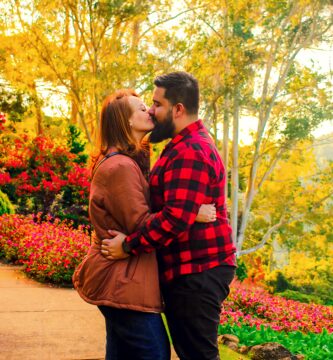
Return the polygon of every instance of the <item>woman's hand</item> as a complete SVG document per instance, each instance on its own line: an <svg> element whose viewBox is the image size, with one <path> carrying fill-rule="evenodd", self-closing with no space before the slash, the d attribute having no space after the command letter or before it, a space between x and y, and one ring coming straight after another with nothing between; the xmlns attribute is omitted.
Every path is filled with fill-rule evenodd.
<svg viewBox="0 0 333 360"><path fill-rule="evenodd" d="M129 255L124 252L122 247L122 243L125 239L127 235L124 234L120 232L113 230L108 230L109 234L114 237L111 239L103 239L102 241L101 248L101 252L104 257L110 260L115 260L127 258Z"/></svg>
<svg viewBox="0 0 333 360"><path fill-rule="evenodd" d="M202 204L199 209L199 211L195 220L197 222L205 223L210 222L212 222L216 221L216 209L215 204Z"/></svg>

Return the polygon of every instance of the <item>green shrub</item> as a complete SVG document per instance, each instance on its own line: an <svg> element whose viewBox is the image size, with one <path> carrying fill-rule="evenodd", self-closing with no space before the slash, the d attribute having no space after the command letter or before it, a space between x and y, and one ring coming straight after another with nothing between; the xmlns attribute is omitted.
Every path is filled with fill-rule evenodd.
<svg viewBox="0 0 333 360"><path fill-rule="evenodd" d="M331 359L331 354L333 354L333 336L324 329L323 332L318 334L310 333L305 334L299 331L288 332L288 333L281 331L276 331L270 328L261 327L259 330L255 327L243 325L245 326L235 326L226 324L228 325L219 325L219 334L232 334L237 336L240 340L240 345L252 346L268 342L277 342L281 344L294 354L303 354L307 360L316 360Z"/></svg>
<svg viewBox="0 0 333 360"><path fill-rule="evenodd" d="M286 276L285 271L283 274L280 270L276 270L265 276L265 281L268 289L270 293L279 295L284 297L290 299L305 303L314 303L326 305L333 305L333 292L332 287L333 279L332 274L328 273L327 269L327 276L323 275L323 282L317 282L313 284L307 284L307 283L300 285L295 281L291 278Z"/></svg>
<svg viewBox="0 0 333 360"><path fill-rule="evenodd" d="M268 286L271 293L282 292L288 289L294 289L294 288L281 271L277 270L269 274L266 278L266 283Z"/></svg>
<svg viewBox="0 0 333 360"><path fill-rule="evenodd" d="M14 214L14 207L10 201L7 195L0 190L0 216L4 214Z"/></svg>
<svg viewBox="0 0 333 360"><path fill-rule="evenodd" d="M239 259L237 259L237 264L236 275L239 281L241 281L241 282L247 278L248 278L247 269L245 262Z"/></svg>
<svg viewBox="0 0 333 360"><path fill-rule="evenodd" d="M297 301L304 303L311 303L322 304L325 302L318 297L318 296L310 294L305 294L298 291L288 289L284 291L276 294L277 295L285 298Z"/></svg>
<svg viewBox="0 0 333 360"><path fill-rule="evenodd" d="M75 125L71 124L68 128L67 133L67 144L69 148L71 153L77 155L77 158L73 161L79 164L86 164L88 159L88 155L84 153L87 142L82 138L82 134L79 128L78 129Z"/></svg>

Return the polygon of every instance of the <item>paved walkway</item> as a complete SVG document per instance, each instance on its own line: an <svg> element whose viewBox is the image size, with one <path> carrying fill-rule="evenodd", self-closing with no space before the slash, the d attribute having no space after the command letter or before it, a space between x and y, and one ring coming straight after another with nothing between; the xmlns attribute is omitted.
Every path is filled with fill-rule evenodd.
<svg viewBox="0 0 333 360"><path fill-rule="evenodd" d="M6 360L27 359L45 360L80 359L102 359L104 355L104 320L97 308L84 302L73 289L56 288L41 284L29 279L16 267L0 263L0 359Z"/></svg>
<svg viewBox="0 0 333 360"><path fill-rule="evenodd" d="M105 336L104 319L95 306L89 305L82 300L73 289L57 288L38 283L26 277L17 267L0 263L0 360L53 360L104 359L104 340ZM172 359L177 359L174 354Z"/></svg>

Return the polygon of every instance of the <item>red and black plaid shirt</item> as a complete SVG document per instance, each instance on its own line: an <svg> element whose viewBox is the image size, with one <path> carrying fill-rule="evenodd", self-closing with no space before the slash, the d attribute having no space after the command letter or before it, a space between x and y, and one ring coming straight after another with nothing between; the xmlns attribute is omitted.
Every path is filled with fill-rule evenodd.
<svg viewBox="0 0 333 360"><path fill-rule="evenodd" d="M125 241L129 243L132 253L137 254L142 251L150 251L157 248L161 276L162 280L169 281L180 275L200 272L224 264L235 266L235 249L231 237L231 229L227 217L224 189L226 181L225 170L221 159L213 142L200 119L184 129L169 142L161 154L150 174L150 187L152 210L156 215L143 226L140 230L127 237ZM200 205L215 203L217 210L217 221L208 223L199 223L195 221Z"/></svg>

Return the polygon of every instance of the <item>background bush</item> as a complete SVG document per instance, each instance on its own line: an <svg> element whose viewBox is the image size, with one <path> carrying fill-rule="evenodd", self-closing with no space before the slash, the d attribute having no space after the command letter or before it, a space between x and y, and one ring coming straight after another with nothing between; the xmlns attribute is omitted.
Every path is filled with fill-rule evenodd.
<svg viewBox="0 0 333 360"><path fill-rule="evenodd" d="M318 297L318 296L310 294L305 294L298 291L287 289L289 290L282 291L284 292L277 293L277 295L285 298L297 301L304 303L309 303L324 304L323 300Z"/></svg>
<svg viewBox="0 0 333 360"><path fill-rule="evenodd" d="M14 214L14 208L7 195L0 190L0 216L4 214Z"/></svg>
<svg viewBox="0 0 333 360"><path fill-rule="evenodd" d="M1 132L0 141L0 190L7 194L10 200L16 207L16 212L20 214L34 214L41 213L43 218L49 214L62 220L67 219L71 220L75 226L82 224L88 224L88 202L90 182L89 177L89 171L86 166L87 155L83 153L85 143L80 140L80 131L71 125L67 131L67 137L62 144L57 144L51 137L39 136L32 138L26 135L17 136L6 128Z"/></svg>
<svg viewBox="0 0 333 360"><path fill-rule="evenodd" d="M237 257L237 262L236 275L238 280L241 281L246 280L244 279L248 278L247 270L247 266L246 266L245 262L238 258Z"/></svg>
<svg viewBox="0 0 333 360"><path fill-rule="evenodd" d="M304 274L300 271L292 271L288 265L283 271L277 270L270 273L266 278L266 284L270 292L284 297L288 299L293 299L301 302L308 303L312 302L318 304L333 305L333 276L330 270L330 265L325 259L319 259L316 263L309 261L304 261Z"/></svg>
<svg viewBox="0 0 333 360"><path fill-rule="evenodd" d="M272 272L266 277L266 284L268 287L271 293L282 292L288 289L292 289L294 288L290 282L289 282L281 271L277 270Z"/></svg>

